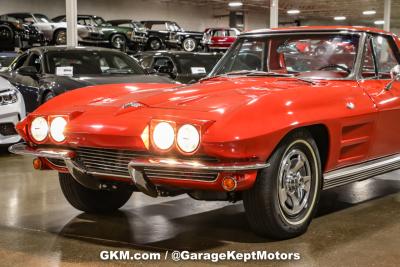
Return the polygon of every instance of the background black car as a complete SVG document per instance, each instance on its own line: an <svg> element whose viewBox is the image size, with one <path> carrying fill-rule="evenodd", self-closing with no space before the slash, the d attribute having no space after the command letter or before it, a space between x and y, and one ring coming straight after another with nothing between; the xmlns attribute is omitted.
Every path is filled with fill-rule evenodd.
<svg viewBox="0 0 400 267"><path fill-rule="evenodd" d="M31 46L35 44L40 45L44 44L44 40L43 36L39 30L35 26L21 23L17 21L11 21L4 17L5 16L0 16L0 50L5 51L14 50L15 47L22 48L26 48Z"/></svg>
<svg viewBox="0 0 400 267"><path fill-rule="evenodd" d="M141 21L145 26L148 30L148 35L149 39L147 44L147 48L151 50L158 50L166 48L173 48L182 47L185 51L192 52L196 50L199 46L203 36L203 32L184 31L175 21Z"/></svg>
<svg viewBox="0 0 400 267"><path fill-rule="evenodd" d="M100 84L127 83L173 83L173 81L167 77L146 74L145 70L133 59L124 53L116 50L101 48L90 47L84 48L77 48L59 47L56 46L52 47L47 47L33 48L19 56L10 67L11 71L0 74L7 79L15 86L19 89L23 96L25 101L27 113L32 112L40 105L53 97L66 91L91 85Z"/></svg>
<svg viewBox="0 0 400 267"><path fill-rule="evenodd" d="M135 57L144 68L149 72L154 72L166 74L177 81L183 83L193 83L206 76L211 71L223 54L219 53L197 53L181 51L147 51L149 52L138 53Z"/></svg>

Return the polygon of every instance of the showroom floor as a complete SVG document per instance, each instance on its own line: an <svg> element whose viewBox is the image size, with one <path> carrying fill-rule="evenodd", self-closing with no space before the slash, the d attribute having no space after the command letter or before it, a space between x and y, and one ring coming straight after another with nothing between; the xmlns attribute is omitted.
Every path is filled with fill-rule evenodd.
<svg viewBox="0 0 400 267"><path fill-rule="evenodd" d="M60 266L85 266L116 265L124 262L103 262L98 255L103 250L160 251L179 249L180 250L221 252L231 250L250 252L258 250L289 252L300 252L302 258L300 266L336 266L339 261L341 266L398 266L400 241L400 172L391 173L372 179L324 192L320 204L319 214L305 235L295 239L277 242L258 238L248 228L241 203L231 204L212 202L199 202L184 196L173 198L153 199L137 193L120 212L113 216L96 216L83 214L73 209L63 198L55 172L44 172L32 171L31 158L11 155L3 151L0 155L0 176L2 183L0 190L0 266ZM274 266L289 265L290 263L275 263ZM160 266L160 262L149 262L154 266ZM265 266L265 262L254 262ZM237 262L228 265L242 265ZM191 265L183 262L178 265Z"/></svg>

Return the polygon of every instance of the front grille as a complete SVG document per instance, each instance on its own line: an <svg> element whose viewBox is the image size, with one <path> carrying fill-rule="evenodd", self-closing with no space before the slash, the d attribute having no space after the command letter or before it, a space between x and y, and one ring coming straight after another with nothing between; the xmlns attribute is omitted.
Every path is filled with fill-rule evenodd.
<svg viewBox="0 0 400 267"><path fill-rule="evenodd" d="M144 168L145 175L151 179L155 178L172 179L193 180L206 181L214 181L218 175L218 171L213 171L197 170L195 171L191 169L183 169L161 168Z"/></svg>
<svg viewBox="0 0 400 267"><path fill-rule="evenodd" d="M3 123L1 124L0 125L0 134L4 136L8 136L17 135L17 133L16 131L13 123Z"/></svg>
<svg viewBox="0 0 400 267"><path fill-rule="evenodd" d="M105 149L91 148L79 148L75 151L77 152L77 157L76 161L85 168L88 172L95 172L105 174L129 177L128 166L129 163L132 159L144 157L156 157L146 152L137 152L126 150ZM215 180L218 174L218 172L185 170L177 170L169 168L154 168L148 169L144 169L146 175L150 178L173 178L180 179L211 180ZM194 160L202 162L216 162L217 159L205 156L198 156L194 157L186 157L187 160Z"/></svg>

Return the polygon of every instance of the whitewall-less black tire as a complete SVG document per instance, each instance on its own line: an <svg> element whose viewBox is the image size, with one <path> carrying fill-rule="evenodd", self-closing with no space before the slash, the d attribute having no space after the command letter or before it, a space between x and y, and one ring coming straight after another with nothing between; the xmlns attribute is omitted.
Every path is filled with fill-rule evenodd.
<svg viewBox="0 0 400 267"><path fill-rule="evenodd" d="M251 227L257 234L270 238L281 240L295 237L304 233L307 229L315 213L322 185L322 175L320 158L317 146L315 141L307 130L298 130L288 135L280 144L269 159L270 167L259 172L256 182L250 190L244 192L243 199L246 212L246 216Z"/></svg>
<svg viewBox="0 0 400 267"><path fill-rule="evenodd" d="M59 179L61 188L64 195L67 200L72 206L81 211L91 213L111 213L116 211L124 205L130 198L133 192L132 188L127 186L120 187L116 190L111 191L101 190L94 190L87 188L83 186L79 183L69 174L59 173Z"/></svg>

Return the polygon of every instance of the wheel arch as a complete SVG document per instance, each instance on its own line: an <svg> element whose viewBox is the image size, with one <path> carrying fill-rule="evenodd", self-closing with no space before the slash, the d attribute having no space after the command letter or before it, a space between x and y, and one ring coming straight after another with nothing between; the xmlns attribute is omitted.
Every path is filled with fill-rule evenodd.
<svg viewBox="0 0 400 267"><path fill-rule="evenodd" d="M52 36L52 42L55 43L56 34L61 31L65 31L66 33L67 29L62 27L61 27L56 29L55 29Z"/></svg>
<svg viewBox="0 0 400 267"><path fill-rule="evenodd" d="M320 124L315 124L307 125L292 129L286 133L275 148L274 151L285 138L290 135L297 131L299 131L304 130L309 132L316 143L320 157L322 172L326 169L329 158L330 146L330 142L331 136L328 127L324 124L318 123Z"/></svg>

